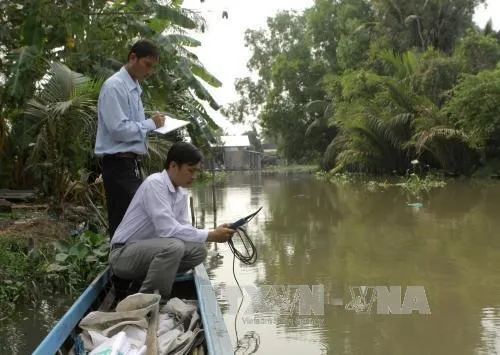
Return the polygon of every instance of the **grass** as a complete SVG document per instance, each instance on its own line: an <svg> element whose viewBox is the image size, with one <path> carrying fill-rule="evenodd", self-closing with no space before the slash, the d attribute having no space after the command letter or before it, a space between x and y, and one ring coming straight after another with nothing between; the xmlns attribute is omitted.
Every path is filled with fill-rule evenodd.
<svg viewBox="0 0 500 355"><path fill-rule="evenodd" d="M0 219L15 219L15 217L13 213L10 213L0 212Z"/></svg>

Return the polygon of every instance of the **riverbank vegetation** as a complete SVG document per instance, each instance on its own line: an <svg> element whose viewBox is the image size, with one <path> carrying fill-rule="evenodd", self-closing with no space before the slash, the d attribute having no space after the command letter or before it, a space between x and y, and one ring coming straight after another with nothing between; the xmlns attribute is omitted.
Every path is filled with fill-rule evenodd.
<svg viewBox="0 0 500 355"><path fill-rule="evenodd" d="M420 175L416 173L410 172L407 175L401 176L396 175L387 177L377 177L360 173L338 173L321 171L316 174L318 179L339 185L356 184L361 184L368 190L375 190L386 189L392 187L397 187L407 192L416 197L418 197L419 193L437 188L445 187L447 184L446 180L443 175L433 174Z"/></svg>
<svg viewBox="0 0 500 355"><path fill-rule="evenodd" d="M2 252L0 256L0 314L6 316L13 311L18 303L24 303L36 302L41 294L49 294L62 293L72 295L78 295L105 266L107 262L109 240L107 236L88 231L84 231L56 241L3 236L0 239L0 248Z"/></svg>
<svg viewBox="0 0 500 355"><path fill-rule="evenodd" d="M253 76L238 79L235 86L242 98L224 110L240 123L248 115L256 116L266 136L271 137L278 143L279 152L289 161L301 163L315 161L333 176L339 173L360 173L382 176L406 176L416 159L424 169L413 173L422 177L431 171L450 176L499 176L500 172L498 161L500 118L500 33L493 29L491 22L481 29L472 22L473 11L484 0L396 0L392 1L342 0L316 0L313 6L301 13L284 11L269 19L265 29L247 30L245 40L252 53L248 64Z"/></svg>

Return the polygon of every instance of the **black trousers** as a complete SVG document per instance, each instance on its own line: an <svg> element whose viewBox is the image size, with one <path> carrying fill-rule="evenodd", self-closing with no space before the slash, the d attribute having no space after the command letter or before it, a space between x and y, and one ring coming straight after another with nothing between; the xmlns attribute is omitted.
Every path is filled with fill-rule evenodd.
<svg viewBox="0 0 500 355"><path fill-rule="evenodd" d="M102 176L105 190L107 206L110 238L112 238L126 211L135 193L142 182L142 178L140 161L133 158L110 155L102 158Z"/></svg>

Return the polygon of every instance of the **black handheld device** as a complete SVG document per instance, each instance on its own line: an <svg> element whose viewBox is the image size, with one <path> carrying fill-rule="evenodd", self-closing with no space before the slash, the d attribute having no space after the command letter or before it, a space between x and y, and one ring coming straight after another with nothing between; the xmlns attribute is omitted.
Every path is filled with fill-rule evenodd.
<svg viewBox="0 0 500 355"><path fill-rule="evenodd" d="M232 229L236 230L238 228L244 225L250 221L262 208L261 206L258 210L251 214L243 218L242 218L231 224L229 228Z"/></svg>

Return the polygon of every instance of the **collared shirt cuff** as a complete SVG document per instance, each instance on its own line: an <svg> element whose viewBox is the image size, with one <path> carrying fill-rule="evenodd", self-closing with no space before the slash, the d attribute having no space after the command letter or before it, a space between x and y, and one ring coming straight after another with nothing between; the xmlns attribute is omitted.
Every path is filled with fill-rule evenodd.
<svg viewBox="0 0 500 355"><path fill-rule="evenodd" d="M207 240L209 231L208 229L198 229L197 232L197 236L199 241L201 242L205 242Z"/></svg>
<svg viewBox="0 0 500 355"><path fill-rule="evenodd" d="M143 124L148 130L149 131L154 130L156 129L156 125L152 119L148 119L142 122L144 122Z"/></svg>

